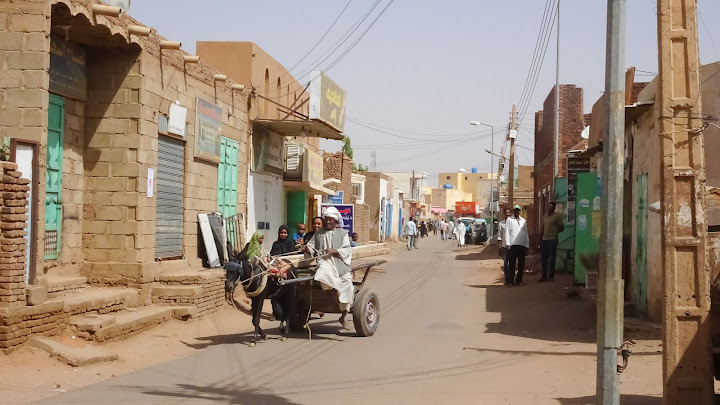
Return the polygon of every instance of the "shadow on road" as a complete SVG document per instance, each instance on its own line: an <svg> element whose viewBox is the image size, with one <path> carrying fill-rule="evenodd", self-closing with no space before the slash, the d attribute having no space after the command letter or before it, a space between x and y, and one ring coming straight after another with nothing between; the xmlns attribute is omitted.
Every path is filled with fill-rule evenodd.
<svg viewBox="0 0 720 405"><path fill-rule="evenodd" d="M186 346L200 350L212 346L232 344L240 344L249 345L254 334L252 330L244 333L223 335L214 335L194 338L198 343L181 342ZM337 321L335 319L319 322L311 322L312 340L326 340L343 341L338 337L352 337L357 335L353 332L345 331L341 329ZM263 329L267 334L267 340L264 341L260 340L258 344L275 341L281 342L281 336L277 326L269 327L262 325ZM288 340L295 339L301 339L308 340L308 332L289 332L291 333L287 336Z"/></svg>
<svg viewBox="0 0 720 405"><path fill-rule="evenodd" d="M478 263L478 273L471 278L466 287L485 290L485 311L498 313L502 316L499 322L486 324L486 333L493 333L559 342L577 342L590 343L596 341L595 326L595 312L593 306L586 301L569 299L567 293L572 287L572 276L568 274L555 274L556 281L551 283L537 283L539 276L526 273L524 277L524 286L505 287L501 268L502 262L498 256L496 246L487 246L482 251L470 253L466 256L473 257ZM459 253L456 260L469 260Z"/></svg>
<svg viewBox="0 0 720 405"><path fill-rule="evenodd" d="M621 403L624 405L661 405L664 400L660 397L654 397L642 395L629 395L621 394ZM584 396L586 397L568 398L555 398L559 401L560 405L596 405L596 396Z"/></svg>
<svg viewBox="0 0 720 405"><path fill-rule="evenodd" d="M517 355L533 355L562 356L590 356L594 357L598 355L596 351L578 351L568 352L547 350L545 351L510 350L485 348L463 347L463 350L470 350L482 353L499 353ZM655 351L645 351L641 352L633 352L633 356L658 356L662 353Z"/></svg>
<svg viewBox="0 0 720 405"><path fill-rule="evenodd" d="M234 387L226 386L221 387L203 386L188 384L179 384L173 389L159 389L143 390L144 394L166 397L170 397L194 400L198 402L202 401L227 404L257 404L280 405L290 405L297 404L277 395L250 390L245 390ZM142 390L145 387L137 387Z"/></svg>

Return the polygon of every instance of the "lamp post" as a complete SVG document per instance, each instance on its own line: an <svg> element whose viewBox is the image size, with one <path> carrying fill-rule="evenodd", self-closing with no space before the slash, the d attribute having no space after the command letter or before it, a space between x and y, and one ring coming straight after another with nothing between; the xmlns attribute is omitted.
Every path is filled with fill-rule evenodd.
<svg viewBox="0 0 720 405"><path fill-rule="evenodd" d="M491 153L491 162L490 203L490 210L491 224L490 224L488 237L490 241L494 235L494 225L495 217L493 184L494 176L494 157ZM478 121L470 121L470 125L477 126L485 126L491 128L491 150L495 149L494 148L494 126L487 124L482 123Z"/></svg>

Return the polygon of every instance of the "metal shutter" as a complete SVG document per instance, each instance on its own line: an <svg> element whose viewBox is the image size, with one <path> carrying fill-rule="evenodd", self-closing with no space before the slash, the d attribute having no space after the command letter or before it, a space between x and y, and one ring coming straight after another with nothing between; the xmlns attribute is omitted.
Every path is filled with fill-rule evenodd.
<svg viewBox="0 0 720 405"><path fill-rule="evenodd" d="M183 222L184 142L165 136L158 136L158 161L156 173L156 233L155 258L161 258L182 257Z"/></svg>

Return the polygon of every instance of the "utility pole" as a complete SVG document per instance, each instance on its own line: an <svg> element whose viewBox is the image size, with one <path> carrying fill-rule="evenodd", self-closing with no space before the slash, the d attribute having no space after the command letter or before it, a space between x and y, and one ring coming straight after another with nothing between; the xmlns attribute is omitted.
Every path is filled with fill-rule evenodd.
<svg viewBox="0 0 720 405"><path fill-rule="evenodd" d="M714 397L712 353L710 334L710 273L707 261L706 244L707 233L705 191L705 172L703 123L699 118L701 111L700 94L697 0L657 0L658 27L659 89L655 102L658 119L661 167L661 230L663 304L663 360L664 404L684 404L711 405Z"/></svg>
<svg viewBox="0 0 720 405"><path fill-rule="evenodd" d="M509 134L510 142L509 172L508 179L509 177L508 188L508 203L512 210L514 203L514 178L515 156L515 140L517 132L516 111L516 105L512 106L511 126L510 135Z"/></svg>
<svg viewBox="0 0 720 405"><path fill-rule="evenodd" d="M557 27L556 63L556 75L555 98L555 118L554 149L554 164L553 179L558 177L559 169L558 170L559 150L559 129L560 121L559 117L560 111L560 40L560 0L557 0L557 18L558 22ZM553 193L554 191L554 184L553 186Z"/></svg>
<svg viewBox="0 0 720 405"><path fill-rule="evenodd" d="M625 112L625 48L626 0L607 0L607 34L605 88L605 131L603 142L602 191L601 223L602 229L600 244L600 277L598 281L597 338L597 363L596 404L601 405L620 405L620 387L617 367L618 351L622 343L624 291L623 287L622 270L623 195Z"/></svg>

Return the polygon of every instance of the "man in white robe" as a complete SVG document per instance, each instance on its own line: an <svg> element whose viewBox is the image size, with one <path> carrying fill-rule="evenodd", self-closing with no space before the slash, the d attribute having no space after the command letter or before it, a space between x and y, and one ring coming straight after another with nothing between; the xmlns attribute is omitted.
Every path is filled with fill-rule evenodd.
<svg viewBox="0 0 720 405"><path fill-rule="evenodd" d="M336 226L341 222L341 215L335 207L328 207L323 213L325 228L316 232L306 245L306 251L318 254L318 264L314 279L321 283L322 289L336 289L339 294L340 308L342 314L339 320L343 327L347 329L346 316L354 300L354 287L352 281L352 275L350 266L352 253L348 231Z"/></svg>

